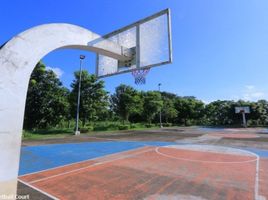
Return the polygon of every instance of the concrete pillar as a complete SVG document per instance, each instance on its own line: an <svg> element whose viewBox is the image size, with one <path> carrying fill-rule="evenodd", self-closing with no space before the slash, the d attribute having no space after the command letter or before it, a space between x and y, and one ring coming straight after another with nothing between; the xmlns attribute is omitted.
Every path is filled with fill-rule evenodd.
<svg viewBox="0 0 268 200"><path fill-rule="evenodd" d="M51 51L62 48L73 48L93 51L111 56L121 56L122 49L114 44L106 41L99 43L93 41L100 40L100 36L84 28L69 24L47 24L32 28L14 37L3 46L0 50L0 195L15 195L16 193L18 171L21 140L25 103L29 79L32 71L39 60ZM88 45L90 41L94 43L92 45Z"/></svg>

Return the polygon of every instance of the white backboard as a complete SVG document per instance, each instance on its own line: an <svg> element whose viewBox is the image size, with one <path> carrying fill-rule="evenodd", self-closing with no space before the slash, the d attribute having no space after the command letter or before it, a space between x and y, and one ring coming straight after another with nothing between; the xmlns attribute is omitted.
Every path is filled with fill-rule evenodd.
<svg viewBox="0 0 268 200"><path fill-rule="evenodd" d="M247 106L243 106L245 107L235 107L235 113L242 113L242 112L246 113L250 113L250 108Z"/></svg>
<svg viewBox="0 0 268 200"><path fill-rule="evenodd" d="M142 69L149 68L162 65L167 64L172 62L172 55L171 32L170 10L166 9L146 18L129 25L125 27L103 36L103 40L108 40L121 46L131 50L132 56L130 60L118 60L101 54L97 54L96 69L96 76L100 78L113 75L132 71L136 69Z"/></svg>

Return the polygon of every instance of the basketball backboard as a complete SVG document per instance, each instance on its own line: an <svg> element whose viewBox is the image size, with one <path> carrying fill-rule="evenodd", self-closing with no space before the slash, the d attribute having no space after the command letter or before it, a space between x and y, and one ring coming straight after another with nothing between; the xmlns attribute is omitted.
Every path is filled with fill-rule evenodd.
<svg viewBox="0 0 268 200"><path fill-rule="evenodd" d="M121 59L112 58L106 55L101 54L97 54L96 69L96 76L100 78L133 71L139 69L148 69L152 67L158 66L170 63L172 62L172 55L171 32L170 10L168 8L153 15L141 20L115 31L103 36L102 39L106 41L110 41L123 47L121 50L123 54L127 54L131 59ZM127 52L123 51L127 50Z"/></svg>
<svg viewBox="0 0 268 200"><path fill-rule="evenodd" d="M235 113L248 113L246 114L250 113L250 108L247 106L243 106L245 107L235 107Z"/></svg>

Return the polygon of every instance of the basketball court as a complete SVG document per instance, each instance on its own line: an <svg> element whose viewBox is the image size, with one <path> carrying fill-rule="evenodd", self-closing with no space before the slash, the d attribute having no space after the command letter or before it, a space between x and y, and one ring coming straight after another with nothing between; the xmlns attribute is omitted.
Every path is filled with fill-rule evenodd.
<svg viewBox="0 0 268 200"><path fill-rule="evenodd" d="M268 169L268 157L261 157L257 154L250 151L234 148L209 145L177 145L176 143L164 142L131 142L127 141L123 142L109 141L111 142L99 142L72 144L63 144L26 147L22 150L22 158L27 157L32 159L32 163L22 163L21 174L19 181L28 186L53 199L260 199L260 197L268 197L267 189L268 185L267 179ZM73 161L78 152L83 149L79 156L85 159L77 162ZM55 150L55 155L50 157L45 153ZM91 150L91 156L84 150ZM59 160L63 163L70 163L63 165L59 165ZM43 170L37 169L36 166L42 167ZM52 163L56 163L54 167L50 167ZM26 173L27 169L33 172ZM100 148L106 146L106 150ZM69 157L63 157L68 153ZM116 150L111 151L115 146ZM62 157L58 157L61 153Z"/></svg>
<svg viewBox="0 0 268 200"><path fill-rule="evenodd" d="M63 140L57 144L41 144L47 141L40 141L40 145L22 147L18 181L25 186L49 199L98 199L102 200L111 199L119 200L142 199L240 199L268 199L268 151L264 149L249 149L250 145L245 145L240 148L229 141L227 147L219 141L227 142L223 139L264 139L254 134L228 132L222 128L220 132L215 131L203 132L197 129L189 131L181 137L175 129L173 136L168 137L171 130L158 134L149 132L150 140L136 139L137 132L130 135L130 139L123 135L110 138L106 135L86 138L87 142L69 143ZM132 72L136 84L145 84L148 72L153 67L171 63L172 59L171 27L170 10L166 9L106 35L100 36L88 30L65 24L44 25L22 33L24 40L19 40L21 34L3 46L1 51L5 53L11 49L16 59L9 55L8 59L3 61L3 66L9 73L16 72L17 77L21 77L21 71L13 66L21 66L21 63L31 63L27 70L31 72L37 61L51 51L62 47L79 48L97 53L96 68L96 77L101 78L128 72ZM11 171L9 175L3 174L0 190L8 194L14 194L17 178L18 154L20 147L23 113L25 104L21 99L25 99L29 78L25 74L16 84L12 78L6 78L7 92L3 90L4 103L1 104L3 108L9 108L8 114L2 112L2 129L7 133L14 133L15 137L10 134L3 134L2 144L7 150L1 152L3 157L12 164L0 166L3 172ZM23 51L20 47L24 45L24 41L29 40L32 46L37 45L42 52L35 52L33 47ZM66 31L68 38L62 39L63 35L50 35L46 33L65 33L58 29L60 27ZM246 128L245 109L240 109L239 113L243 114L243 120ZM37 53L29 58L23 54ZM40 43L39 38L46 38L49 45L44 40ZM11 118L16 123L10 124ZM25 85L21 90L22 81ZM76 136L78 141L80 136ZM13 42L16 46L12 46Z"/></svg>

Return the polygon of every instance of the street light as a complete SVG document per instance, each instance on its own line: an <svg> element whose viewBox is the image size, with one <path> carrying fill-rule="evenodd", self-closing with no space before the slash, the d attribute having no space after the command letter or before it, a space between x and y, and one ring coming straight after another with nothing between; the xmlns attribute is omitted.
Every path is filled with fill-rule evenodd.
<svg viewBox="0 0 268 200"><path fill-rule="evenodd" d="M159 117L160 127L161 128L163 128L162 123L162 112L160 107ZM162 84L160 83L158 84L159 94L161 92L160 88Z"/></svg>
<svg viewBox="0 0 268 200"><path fill-rule="evenodd" d="M79 126L79 117L80 101L80 94L81 84L82 68L82 60L86 58L85 57L84 55L80 55L80 65L79 80L78 92L77 101L77 109L76 118L76 122L75 135L80 135L80 131L78 130Z"/></svg>

